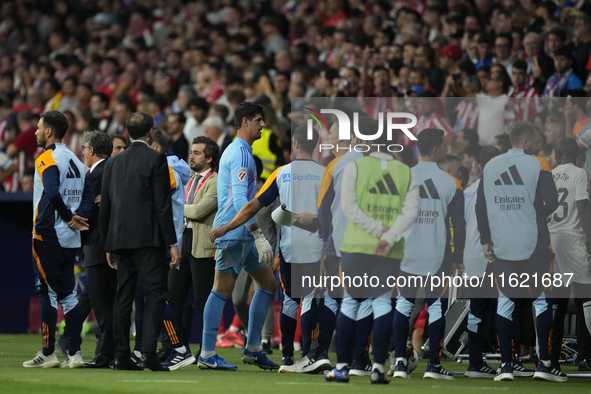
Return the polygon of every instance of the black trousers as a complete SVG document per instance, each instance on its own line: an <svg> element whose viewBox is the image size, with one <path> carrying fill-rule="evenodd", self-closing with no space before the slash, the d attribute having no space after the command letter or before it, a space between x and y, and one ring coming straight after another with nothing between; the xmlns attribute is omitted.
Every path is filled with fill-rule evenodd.
<svg viewBox="0 0 591 394"><path fill-rule="evenodd" d="M102 354L113 359L114 351L113 324L113 310L117 288L117 271L113 269L106 263L87 267L85 268L88 283L87 287L90 299L101 334L98 344L98 353Z"/></svg>
<svg viewBox="0 0 591 394"><path fill-rule="evenodd" d="M124 250L118 251L117 274L117 292L113 312L113 332L115 344L115 358L121 358L128 357L130 353L129 342L129 332L131 321L132 304L134 300L138 277L145 290L145 309L143 323L143 330L142 353L156 353L157 339L161 329L162 317L166 301L167 287L167 277L169 269L166 263L165 248L150 247L141 249Z"/></svg>
<svg viewBox="0 0 591 394"><path fill-rule="evenodd" d="M168 277L168 303L172 309L175 316L175 320L180 327L181 333L185 346L189 346L189 341L191 334L191 326L193 318L192 314L186 312L185 304L192 283L194 292L196 309L199 312L203 328L203 313L205 305L213 287L215 272L215 258L196 258L190 255L188 263L180 263L180 270L171 270ZM183 236L187 238L187 230Z"/></svg>
<svg viewBox="0 0 591 394"><path fill-rule="evenodd" d="M576 329L577 341L577 345L579 356L579 361L586 359L588 362L591 355L591 336L586 326L582 305L589 300L588 296L591 285L577 283L573 283L575 300L574 299L577 310L577 325ZM560 288L553 302L557 305L555 310L551 342L552 346L551 351L552 361L557 364L560 357L564 333L564 323L569 301L570 288Z"/></svg>

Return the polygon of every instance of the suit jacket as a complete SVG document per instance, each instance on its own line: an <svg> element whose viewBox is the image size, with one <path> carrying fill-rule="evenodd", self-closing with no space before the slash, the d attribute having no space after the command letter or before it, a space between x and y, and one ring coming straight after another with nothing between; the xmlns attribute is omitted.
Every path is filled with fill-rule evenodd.
<svg viewBox="0 0 591 394"><path fill-rule="evenodd" d="M214 257L217 246L209 241L209 233L212 228L213 222L218 209L217 200L217 173L213 172L211 176L205 181L194 197L190 204L186 204L184 208L184 214L192 223L193 233L192 256L196 258L207 258ZM187 185L191 184L190 180Z"/></svg>
<svg viewBox="0 0 591 394"><path fill-rule="evenodd" d="M106 256L100 239L99 220L99 204L95 203L88 215L89 230L87 231L81 232L84 257L82 264L83 267L87 267L105 263L107 263ZM104 171L107 160L104 160L97 165L92 172L88 172L88 179L95 196L101 195Z"/></svg>
<svg viewBox="0 0 591 394"><path fill-rule="evenodd" d="M101 206L99 212L101 238L105 251L109 252L150 247L166 247L177 243L173 219L171 196L171 179L165 155L152 150L147 144L139 141L131 143L125 151L109 159L105 165L102 188Z"/></svg>

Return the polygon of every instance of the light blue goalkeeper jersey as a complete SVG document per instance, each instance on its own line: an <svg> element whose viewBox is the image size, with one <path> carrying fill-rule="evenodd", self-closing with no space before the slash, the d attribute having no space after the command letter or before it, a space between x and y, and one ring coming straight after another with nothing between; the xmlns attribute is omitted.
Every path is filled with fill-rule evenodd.
<svg viewBox="0 0 591 394"><path fill-rule="evenodd" d="M256 183L257 175L255 162L252 155L252 148L247 142L237 137L225 150L220 160L219 167L217 184L218 210L214 220L213 227L223 226L228 223L235 217L242 207L255 197L256 193ZM229 232L215 241L216 245L224 247L229 245L227 241L254 240L254 238L246 227L256 223L253 217L245 224Z"/></svg>

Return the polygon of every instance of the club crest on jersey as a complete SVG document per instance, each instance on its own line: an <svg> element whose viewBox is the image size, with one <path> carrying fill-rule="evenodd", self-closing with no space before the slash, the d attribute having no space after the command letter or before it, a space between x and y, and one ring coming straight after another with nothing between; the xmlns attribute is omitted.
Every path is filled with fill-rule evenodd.
<svg viewBox="0 0 591 394"><path fill-rule="evenodd" d="M241 168L238 174L238 177L240 181L244 181L244 180L246 177L247 173L247 169L245 168Z"/></svg>

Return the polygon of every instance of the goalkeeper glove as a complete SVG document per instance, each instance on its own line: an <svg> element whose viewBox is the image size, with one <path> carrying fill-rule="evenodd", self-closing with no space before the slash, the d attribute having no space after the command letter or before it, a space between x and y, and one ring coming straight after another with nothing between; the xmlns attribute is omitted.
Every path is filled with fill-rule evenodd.
<svg viewBox="0 0 591 394"><path fill-rule="evenodd" d="M270 243L266 239L261 229L259 228L252 233L255 238L255 242L259 255L259 262L263 262L266 264L271 262L273 258L273 252Z"/></svg>

